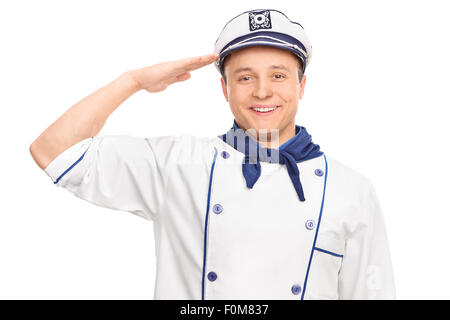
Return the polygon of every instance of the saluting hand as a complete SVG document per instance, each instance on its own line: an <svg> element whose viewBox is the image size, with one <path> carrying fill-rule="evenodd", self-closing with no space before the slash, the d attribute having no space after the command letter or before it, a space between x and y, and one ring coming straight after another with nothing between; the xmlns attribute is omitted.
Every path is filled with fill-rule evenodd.
<svg viewBox="0 0 450 320"><path fill-rule="evenodd" d="M157 92L165 90L169 85L173 83L188 80L191 76L190 71L200 68L213 62L218 59L219 55L217 54L210 54L173 61L164 62L138 69L132 70L132 73L138 85L139 89L144 89L150 92Z"/></svg>

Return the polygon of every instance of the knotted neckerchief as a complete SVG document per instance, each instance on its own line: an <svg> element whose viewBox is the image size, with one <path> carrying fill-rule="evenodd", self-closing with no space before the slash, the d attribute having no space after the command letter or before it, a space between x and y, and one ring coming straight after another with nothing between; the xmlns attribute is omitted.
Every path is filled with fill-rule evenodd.
<svg viewBox="0 0 450 320"><path fill-rule="evenodd" d="M261 174L261 168L260 161L272 163L276 163L285 164L289 175L300 200L305 201L303 190L299 175L299 170L296 163L321 156L323 153L320 149L319 145L313 143L311 136L303 126L295 125L296 135L282 145L277 149L267 148L261 147L259 143L257 142L240 128L234 119L233 127L226 133L218 137L230 145L235 149L245 154L242 165L242 169L246 182L248 188L252 188Z"/></svg>

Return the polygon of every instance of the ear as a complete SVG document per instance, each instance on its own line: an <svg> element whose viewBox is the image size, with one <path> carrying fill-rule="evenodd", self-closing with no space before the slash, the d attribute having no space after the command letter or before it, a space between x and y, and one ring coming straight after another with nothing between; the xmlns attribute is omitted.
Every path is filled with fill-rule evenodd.
<svg viewBox="0 0 450 320"><path fill-rule="evenodd" d="M227 88L227 84L226 86L223 76L221 79L222 90L225 98L227 102L229 101L228 97Z"/></svg>
<svg viewBox="0 0 450 320"><path fill-rule="evenodd" d="M300 84L299 100L300 99L302 99L304 92L306 77L306 75L303 75L302 80Z"/></svg>

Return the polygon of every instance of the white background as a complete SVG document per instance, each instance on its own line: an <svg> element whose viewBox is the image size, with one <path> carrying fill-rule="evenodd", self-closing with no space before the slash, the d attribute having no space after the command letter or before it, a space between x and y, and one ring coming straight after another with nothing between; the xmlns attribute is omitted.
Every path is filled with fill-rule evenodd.
<svg viewBox="0 0 450 320"><path fill-rule="evenodd" d="M313 46L312 60L306 71L307 78L304 98L300 100L297 124L303 125L325 153L369 177L376 188L385 217L394 268L398 299L450 299L449 255L450 215L449 197L450 161L448 124L450 103L449 92L450 57L448 8L445 1L201 1L6 1L0 3L0 87L2 152L1 157L0 264L0 299L153 299L155 272L153 223L131 214L95 206L54 185L50 178L36 164L29 153L29 146L47 127L75 103L128 70L161 62L211 53L216 39L226 22L244 11L264 8L277 9L304 26ZM127 100L110 117L99 135L122 134L145 136L189 134L211 136L224 133L231 127L233 118L228 105L221 92L219 74L211 64L193 72L190 80L176 84L159 93L138 92Z"/></svg>

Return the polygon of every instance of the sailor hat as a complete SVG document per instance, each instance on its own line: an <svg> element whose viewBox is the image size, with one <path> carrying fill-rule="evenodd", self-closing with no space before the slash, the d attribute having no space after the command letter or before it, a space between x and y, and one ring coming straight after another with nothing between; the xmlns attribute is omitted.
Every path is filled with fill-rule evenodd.
<svg viewBox="0 0 450 320"><path fill-rule="evenodd" d="M312 47L302 25L296 22L290 21L285 14L277 10L267 9L259 9L244 12L229 21L224 27L214 45L214 52L221 55L214 63L218 71L223 75L223 66L225 59L232 51L252 46L261 45L280 48L288 50L298 56L301 62L304 72L311 58L312 51Z"/></svg>

